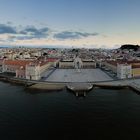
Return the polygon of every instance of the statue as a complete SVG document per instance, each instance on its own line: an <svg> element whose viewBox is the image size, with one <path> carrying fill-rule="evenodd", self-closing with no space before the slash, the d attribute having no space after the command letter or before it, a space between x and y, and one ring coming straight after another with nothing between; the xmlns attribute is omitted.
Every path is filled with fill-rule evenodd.
<svg viewBox="0 0 140 140"><path fill-rule="evenodd" d="M78 71L76 72L81 72L80 69L82 68L83 64L81 58L78 57L78 54L75 58L74 63L74 68Z"/></svg>

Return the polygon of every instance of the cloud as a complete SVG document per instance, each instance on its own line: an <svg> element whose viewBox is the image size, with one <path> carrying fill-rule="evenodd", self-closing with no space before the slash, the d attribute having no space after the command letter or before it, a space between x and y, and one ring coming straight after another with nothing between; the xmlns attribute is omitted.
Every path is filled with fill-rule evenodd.
<svg viewBox="0 0 140 140"><path fill-rule="evenodd" d="M99 42L102 42L102 35L99 35L99 33L90 33L82 31L60 31L54 30L46 26L39 27L31 25L26 26L20 25L14 26L14 24L10 22L5 23L7 24L0 24L0 44L7 45L7 44L14 45L18 45L16 44L23 45L31 45L35 46L39 45L46 46L44 45L63 46L85 46L83 47L92 46L93 44L93 42L97 44L96 42L99 40ZM99 37L94 37L97 36Z"/></svg>
<svg viewBox="0 0 140 140"><path fill-rule="evenodd" d="M99 34L97 33L93 33L79 32L65 31L62 32L54 34L54 38L59 39L64 39L62 40L69 39L79 39L85 37L93 36L97 36Z"/></svg>
<svg viewBox="0 0 140 140"><path fill-rule="evenodd" d="M68 31L56 32L54 33L50 28L46 27L38 28L36 26L30 25L29 27L29 25L24 27L22 26L18 26L14 27L12 26L13 24L9 21L8 20L7 24L0 24L0 34L9 34L11 35L12 33L12 36L9 36L8 40L12 41L19 40L23 40L40 39L47 39L49 37L59 40L77 39L88 38L86 37L92 36L96 36L99 34L97 33L90 33L84 32Z"/></svg>
<svg viewBox="0 0 140 140"><path fill-rule="evenodd" d="M47 27L39 28L34 27L36 26L25 26L27 27L19 26L13 27L11 22L8 21L7 24L0 24L0 35L8 34L12 35L10 34L14 35L12 37L12 39L17 39L21 40L23 39L23 40L36 38L41 39L39 38L44 38L48 37L51 32L51 31L52 30ZM11 41L11 36L10 39Z"/></svg>
<svg viewBox="0 0 140 140"><path fill-rule="evenodd" d="M51 32L51 30L47 27L41 28L39 29L33 26L29 26L25 27L21 26L19 27L15 27L15 30L13 31L10 30L9 32L9 30L4 32L5 31L1 30L0 35L5 35L7 36L4 38L5 40L13 42L13 41L20 40L29 40L36 39L47 38ZM10 26L8 26L9 28L12 29L12 27ZM4 36L0 36L2 37Z"/></svg>
<svg viewBox="0 0 140 140"><path fill-rule="evenodd" d="M17 32L15 28L9 25L4 24L0 24L0 34L16 34Z"/></svg>
<svg viewBox="0 0 140 140"><path fill-rule="evenodd" d="M26 36L22 37L26 39L26 38L30 39L35 38L43 38L49 35L49 34L51 30L47 27L41 28L39 29L33 26L28 26L26 27L20 31L19 30L19 34L26 35ZM20 40L20 37L19 38Z"/></svg>
<svg viewBox="0 0 140 140"><path fill-rule="evenodd" d="M18 36L13 37L14 39L19 40L30 40L35 38L39 38L38 39L42 37L38 37L33 35L27 36L29 35L20 35Z"/></svg>
<svg viewBox="0 0 140 140"><path fill-rule="evenodd" d="M0 39L0 42L5 42L5 40L4 39Z"/></svg>
<svg viewBox="0 0 140 140"><path fill-rule="evenodd" d="M10 21L7 21L8 26L9 25L10 25L14 24Z"/></svg>

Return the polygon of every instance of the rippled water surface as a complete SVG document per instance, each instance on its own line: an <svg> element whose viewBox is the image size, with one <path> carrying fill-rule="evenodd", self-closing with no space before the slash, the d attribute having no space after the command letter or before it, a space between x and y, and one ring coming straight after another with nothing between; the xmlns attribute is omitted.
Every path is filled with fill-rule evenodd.
<svg viewBox="0 0 140 140"><path fill-rule="evenodd" d="M140 133L140 96L134 92L128 89L119 90L99 89L94 89L88 93L87 97L75 97L73 93L67 91L67 90L55 92L44 92L36 93L27 91L21 86L12 85L7 83L0 82L0 140L23 139L27 140L31 140L37 138L40 140L45 139L49 140L54 139L69 140L76 139L78 140L82 138L86 140L87 139L126 139L139 139Z"/></svg>

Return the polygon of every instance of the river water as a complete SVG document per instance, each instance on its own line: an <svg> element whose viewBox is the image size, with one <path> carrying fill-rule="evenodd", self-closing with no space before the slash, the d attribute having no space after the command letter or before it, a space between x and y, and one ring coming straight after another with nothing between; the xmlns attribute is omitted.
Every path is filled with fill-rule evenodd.
<svg viewBox="0 0 140 140"><path fill-rule="evenodd" d="M44 140L45 139L50 140L54 139L69 140L76 139L78 140L82 138L86 140L89 139L117 139L139 139L140 135L140 96L134 92L128 89L115 90L103 89L94 89L88 93L86 97L77 97L72 93L66 90L54 92L41 92L39 93L31 91L27 91L21 86L12 85L7 83L0 82L0 140L12 140L18 139L31 140L36 138L40 140Z"/></svg>

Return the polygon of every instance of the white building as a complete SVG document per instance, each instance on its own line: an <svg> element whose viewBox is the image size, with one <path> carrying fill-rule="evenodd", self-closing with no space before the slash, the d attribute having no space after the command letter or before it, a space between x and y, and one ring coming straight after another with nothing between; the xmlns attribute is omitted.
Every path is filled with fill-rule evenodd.
<svg viewBox="0 0 140 140"><path fill-rule="evenodd" d="M120 79L131 78L132 76L131 72L132 74L132 68L131 64L126 64L128 63L124 64L117 64L117 77Z"/></svg>
<svg viewBox="0 0 140 140"><path fill-rule="evenodd" d="M35 80L41 79L40 78L40 66L35 64L34 64L30 63L32 64L26 65L26 73L25 71L26 75L26 79Z"/></svg>
<svg viewBox="0 0 140 140"><path fill-rule="evenodd" d="M24 53L23 56L24 59L30 59L30 54L28 53Z"/></svg>

